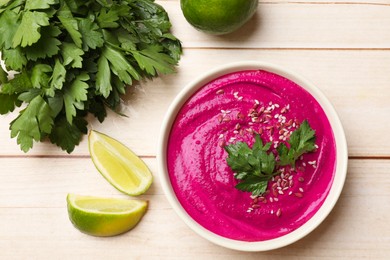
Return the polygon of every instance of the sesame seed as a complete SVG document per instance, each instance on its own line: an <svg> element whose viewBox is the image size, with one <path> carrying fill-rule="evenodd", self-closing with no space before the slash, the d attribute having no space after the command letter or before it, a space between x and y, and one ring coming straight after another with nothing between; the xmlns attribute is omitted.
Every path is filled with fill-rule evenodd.
<svg viewBox="0 0 390 260"><path fill-rule="evenodd" d="M271 203L273 202L273 198L271 196L269 199Z"/></svg>
<svg viewBox="0 0 390 260"><path fill-rule="evenodd" d="M241 96L237 98L239 101L240 101L244 98Z"/></svg>
<svg viewBox="0 0 390 260"><path fill-rule="evenodd" d="M222 89L220 89L217 91L216 92L217 95L224 94L224 90Z"/></svg>
<svg viewBox="0 0 390 260"><path fill-rule="evenodd" d="M272 209L270 213L273 214L274 214L274 211Z"/></svg>
<svg viewBox="0 0 390 260"><path fill-rule="evenodd" d="M224 134L220 134L219 137L220 139L224 137Z"/></svg>
<svg viewBox="0 0 390 260"><path fill-rule="evenodd" d="M298 180L300 182L304 182L304 178L303 177L299 177Z"/></svg>
<svg viewBox="0 0 390 260"><path fill-rule="evenodd" d="M292 191L291 191L287 194L290 195L292 194Z"/></svg>
<svg viewBox="0 0 390 260"><path fill-rule="evenodd" d="M233 142L237 139L235 137L231 137L229 140L229 142Z"/></svg>
<svg viewBox="0 0 390 260"><path fill-rule="evenodd" d="M302 198L303 196L303 194L299 192L294 193L295 196L299 198Z"/></svg>
<svg viewBox="0 0 390 260"><path fill-rule="evenodd" d="M275 197L274 200L274 201L278 202L279 200L279 199Z"/></svg>
<svg viewBox="0 0 390 260"><path fill-rule="evenodd" d="M276 213L276 214L279 218L281 215L281 209L279 208Z"/></svg>
<svg viewBox="0 0 390 260"><path fill-rule="evenodd" d="M235 98L236 97L238 96L238 92L234 92L233 94Z"/></svg>
<svg viewBox="0 0 390 260"><path fill-rule="evenodd" d="M256 99L255 98L255 103L258 105L261 103Z"/></svg>
<svg viewBox="0 0 390 260"><path fill-rule="evenodd" d="M279 108L280 107L279 104L275 103L277 104L274 104L276 108Z"/></svg>
<svg viewBox="0 0 390 260"><path fill-rule="evenodd" d="M278 193L282 195L285 193L281 190L279 190Z"/></svg>
<svg viewBox="0 0 390 260"><path fill-rule="evenodd" d="M299 190L300 192L304 192L303 188L300 187Z"/></svg>

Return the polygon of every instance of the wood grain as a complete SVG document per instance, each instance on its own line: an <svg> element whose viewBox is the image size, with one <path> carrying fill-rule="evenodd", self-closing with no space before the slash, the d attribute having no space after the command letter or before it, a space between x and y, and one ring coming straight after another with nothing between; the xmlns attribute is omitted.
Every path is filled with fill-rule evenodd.
<svg viewBox="0 0 390 260"><path fill-rule="evenodd" d="M363 258L386 259L390 251L388 245L390 241L390 226L386 223L390 216L390 207L388 201L390 190L390 180L387 176L390 160L350 160L347 179L343 192L336 206L328 217L316 230L300 241L282 249L261 253L243 253L222 248L214 245L198 236L185 225L171 209L160 188L155 159L147 159L146 162L155 175L154 185L142 199L148 199L150 203L149 209L144 218L135 229L123 235L111 238L97 238L82 234L72 226L68 219L65 200L67 192L75 192L80 194L116 197L126 197L107 184L94 169L89 158L71 159L75 162L71 165L68 159L35 158L25 159L23 165L16 159L1 159L0 164L9 163L0 174L3 188L0 200L0 253L3 259L21 259L28 254L39 259L54 255L65 258L84 256L94 256L94 259L115 258L160 258L193 259L197 258L208 259L276 259L288 257L294 259L332 259L336 258L355 259ZM24 170L28 167L38 169L38 165L44 165L40 171L35 173ZM23 248L23 250L11 250L11 248Z"/></svg>

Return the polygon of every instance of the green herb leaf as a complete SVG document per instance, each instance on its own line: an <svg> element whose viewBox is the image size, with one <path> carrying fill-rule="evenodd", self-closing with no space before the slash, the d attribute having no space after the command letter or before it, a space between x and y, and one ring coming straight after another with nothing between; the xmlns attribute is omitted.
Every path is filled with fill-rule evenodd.
<svg viewBox="0 0 390 260"><path fill-rule="evenodd" d="M61 52L63 59L63 64L64 66L69 65L73 68L81 68L83 59L82 57L84 53L84 51L72 43L63 43L61 47Z"/></svg>
<svg viewBox="0 0 390 260"><path fill-rule="evenodd" d="M298 129L292 133L288 142L289 146L288 148L283 142L277 147L278 157L270 150L273 143L269 142L264 145L259 135L255 135L255 142L252 147L252 150L245 142L239 142L226 146L225 149L228 152L227 163L235 174L234 177L240 181L236 186L237 189L244 191L251 192L253 196L258 196L265 192L269 181L272 177L278 174L277 166L284 166L289 165L294 168L296 160L305 153L313 151L315 148L315 131L311 128L306 119Z"/></svg>
<svg viewBox="0 0 390 260"><path fill-rule="evenodd" d="M19 46L24 47L29 46L35 43L40 39L41 35L39 29L43 26L49 26L49 18L47 14L43 12L32 11L25 11L22 15L22 19L20 24L13 38L13 47Z"/></svg>
<svg viewBox="0 0 390 260"><path fill-rule="evenodd" d="M268 181L274 175L275 165L275 157L271 151L269 151L271 144L270 142L264 146L262 141L259 135L256 135L252 150L245 142L239 142L226 146L225 149L228 153L227 162L235 174L235 178L242 181L237 184L236 188L243 191L247 191L252 193L252 195L257 196L265 192Z"/></svg>
<svg viewBox="0 0 390 260"><path fill-rule="evenodd" d="M18 95L14 94L8 95L10 94L4 94L0 93L0 114L3 115L8 113L14 111L15 107L19 107L21 105L21 101L19 100L18 99Z"/></svg>
<svg viewBox="0 0 390 260"><path fill-rule="evenodd" d="M289 148L284 144L281 144L278 148L278 153L280 158L279 165L291 165L294 169L296 160L305 153L315 151L315 132L310 126L307 120L302 122L299 128L292 133L288 142Z"/></svg>
<svg viewBox="0 0 390 260"><path fill-rule="evenodd" d="M25 109L21 111L18 117L13 121L12 120L10 128L11 130L11 137L17 137L17 143L20 144L22 151L26 152L33 147L33 141L40 141L45 135L50 133L53 125L53 120L51 116L51 111L49 106L40 95L33 99Z"/></svg>
<svg viewBox="0 0 390 260"><path fill-rule="evenodd" d="M57 38L61 33L60 28L53 26L49 26L41 28L41 36L39 40L35 44L31 46L27 46L24 50L26 53L26 57L30 60L37 61L35 60L45 58L47 57L51 57L57 54L60 50L59 46L61 45L61 41Z"/></svg>
<svg viewBox="0 0 390 260"><path fill-rule="evenodd" d="M46 9L50 7L50 5L55 4L56 2L56 0L26 0L26 4L25 9L28 10Z"/></svg>
<svg viewBox="0 0 390 260"><path fill-rule="evenodd" d="M99 26L91 20L89 19L84 19L79 22L79 30L82 36L83 42L83 50L87 52L88 48L95 49L98 47L102 47L104 43L103 35L99 30Z"/></svg>
<svg viewBox="0 0 390 260"><path fill-rule="evenodd" d="M64 97L64 103L65 107L66 117L70 125L71 124L73 123L73 119L76 115L76 109L82 110L84 109L84 105L83 101L87 101L87 95L88 91L87 90L89 86L86 82L89 78L88 74L84 73L76 77L76 78L73 82L70 87L65 90Z"/></svg>
<svg viewBox="0 0 390 260"><path fill-rule="evenodd" d="M18 48L10 49L3 49L2 52L2 58L4 59L7 69L15 70L16 71L20 70L27 64L27 60L23 51L20 47L16 47Z"/></svg>
<svg viewBox="0 0 390 260"><path fill-rule="evenodd" d="M243 191L251 192L253 196L258 196L262 194L266 191L268 183L268 179L262 178L258 176L253 176L253 175L248 177L243 181L237 184L235 187L240 190Z"/></svg>
<svg viewBox="0 0 390 260"><path fill-rule="evenodd" d="M82 36L80 32L79 32L77 20L74 19L70 13L70 17L64 16L58 16L58 18L62 24L69 34L75 45L80 48L82 47Z"/></svg>

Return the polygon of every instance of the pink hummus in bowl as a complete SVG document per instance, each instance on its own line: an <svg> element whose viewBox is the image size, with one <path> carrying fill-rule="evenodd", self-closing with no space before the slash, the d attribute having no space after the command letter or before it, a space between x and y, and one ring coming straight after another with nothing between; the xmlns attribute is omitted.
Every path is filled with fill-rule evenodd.
<svg viewBox="0 0 390 260"><path fill-rule="evenodd" d="M331 211L341 192L346 175L347 163L347 146L342 126L335 111L329 102L319 90L306 80L274 65L255 62L242 62L228 65L215 70L189 84L178 96L172 104L164 121L159 145L158 158L159 168L163 189L176 213L196 232L212 242L229 248L246 251L261 251L273 249L288 245L301 238L318 226ZM270 150L277 154L276 149L282 143L287 143L291 135L305 120L315 132L315 150L300 156L294 167L285 166L278 168L279 173L268 181L266 192L256 196L235 187L239 181L227 163L228 153L224 148L228 145L244 141L251 148L255 140L255 135L259 135L264 143L271 143Z"/></svg>

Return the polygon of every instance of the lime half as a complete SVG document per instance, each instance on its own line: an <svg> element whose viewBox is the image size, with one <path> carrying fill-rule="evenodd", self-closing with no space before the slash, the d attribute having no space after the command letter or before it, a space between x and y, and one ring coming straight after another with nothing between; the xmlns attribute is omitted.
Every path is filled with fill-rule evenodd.
<svg viewBox="0 0 390 260"><path fill-rule="evenodd" d="M81 231L90 235L99 236L114 236L128 231L137 225L145 213L147 208L147 201L110 198L106 198L68 194L67 199L67 205L69 217L74 226Z"/></svg>
<svg viewBox="0 0 390 260"><path fill-rule="evenodd" d="M139 157L123 144L112 138L96 131L90 131L88 138L90 155L97 169L107 180L111 184L120 191L126 194L134 196L144 193L151 185L153 178L152 174L144 162Z"/></svg>

